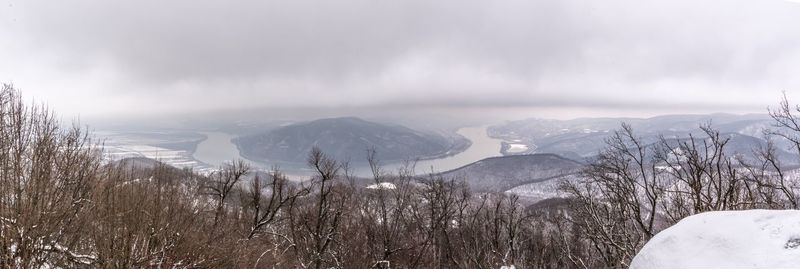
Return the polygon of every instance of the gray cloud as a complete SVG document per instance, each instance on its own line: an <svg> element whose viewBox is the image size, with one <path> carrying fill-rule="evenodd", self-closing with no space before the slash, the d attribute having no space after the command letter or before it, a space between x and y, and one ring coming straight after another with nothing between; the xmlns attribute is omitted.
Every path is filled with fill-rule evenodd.
<svg viewBox="0 0 800 269"><path fill-rule="evenodd" d="M649 107L700 108L752 111L773 103L781 90L800 91L800 43L800 4L786 1L645 1L623 0L599 1L580 0L422 1L380 1L358 0L328 1L99 1L8 1L0 10L0 59L0 80L9 81L60 109L87 114L162 112L268 107L440 106L627 107L642 109Z"/></svg>

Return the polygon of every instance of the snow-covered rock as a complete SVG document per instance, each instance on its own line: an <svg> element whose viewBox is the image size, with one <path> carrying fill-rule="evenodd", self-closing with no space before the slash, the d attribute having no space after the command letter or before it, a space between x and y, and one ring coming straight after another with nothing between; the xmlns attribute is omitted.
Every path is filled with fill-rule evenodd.
<svg viewBox="0 0 800 269"><path fill-rule="evenodd" d="M632 261L630 269L702 269L709 268L744 269L763 269L800 268L800 210L751 210L749 211L730 211L702 213L684 219L675 225L659 233L648 242Z"/></svg>

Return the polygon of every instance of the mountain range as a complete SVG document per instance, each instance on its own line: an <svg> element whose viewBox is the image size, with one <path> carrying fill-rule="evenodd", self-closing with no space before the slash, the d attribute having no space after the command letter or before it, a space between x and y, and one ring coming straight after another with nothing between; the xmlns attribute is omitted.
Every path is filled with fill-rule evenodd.
<svg viewBox="0 0 800 269"><path fill-rule="evenodd" d="M552 153L575 160L581 161L594 156L605 146L605 140L612 135L614 130L619 130L623 122L630 125L637 136L646 143L654 143L662 137L671 140L686 140L690 134L698 138L706 137L699 127L705 125L710 126L726 138L730 138L728 149L730 154L751 155L754 148L762 147L768 144L762 132L772 128L773 121L768 115L758 114L741 115L725 114L711 114L707 115L668 115L649 118L583 118L570 120L528 119L508 122L490 127L487 131L491 137L504 140L507 145L515 144L527 150L512 153L504 149L504 155L540 153ZM789 164L796 164L798 157L786 150L791 146L778 142L778 155Z"/></svg>

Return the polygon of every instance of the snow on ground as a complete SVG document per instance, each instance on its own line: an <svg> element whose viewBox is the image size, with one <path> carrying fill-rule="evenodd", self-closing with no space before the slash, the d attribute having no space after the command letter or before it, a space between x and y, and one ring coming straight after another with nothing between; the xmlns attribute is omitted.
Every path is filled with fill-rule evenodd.
<svg viewBox="0 0 800 269"><path fill-rule="evenodd" d="M187 132L128 132L100 131L95 133L99 141L103 141L103 155L106 161L115 161L127 158L148 158L160 161L168 165L180 168L191 168L195 171L202 174L207 174L216 170L216 167L199 161L195 159L190 151L186 149L169 149L158 145L162 144L179 143L190 143L197 140L204 139L204 135Z"/></svg>
<svg viewBox="0 0 800 269"><path fill-rule="evenodd" d="M393 183L387 182L383 182L371 185L370 185L365 188L370 189L376 189L391 190L396 189L396 187Z"/></svg>
<svg viewBox="0 0 800 269"><path fill-rule="evenodd" d="M675 225L659 233L647 243L633 261L630 269L695 269L715 268L738 269L767 269L800 268L800 210L751 210L749 211L733 211L709 212L687 217Z"/></svg>
<svg viewBox="0 0 800 269"><path fill-rule="evenodd" d="M506 193L510 194L514 194L521 197L525 198L530 201L534 202L551 198L559 197L561 196L558 191L559 180L547 180L547 181L532 183L518 186L513 188L506 191Z"/></svg>
<svg viewBox="0 0 800 269"><path fill-rule="evenodd" d="M528 146L526 144L514 143L510 143L507 152L510 153L519 153L524 152L528 150Z"/></svg>
<svg viewBox="0 0 800 269"><path fill-rule="evenodd" d="M191 153L180 150L172 150L154 146L144 145L106 145L104 149L105 157L110 160L118 160L133 157L143 157L158 160L170 165L181 168L188 167L201 167L202 165L191 157Z"/></svg>
<svg viewBox="0 0 800 269"><path fill-rule="evenodd" d="M506 191L507 194L513 194L525 199L530 202L537 202L543 200L553 198L564 197L567 195L559 191L559 187L563 180L577 180L577 177L573 175L569 175L561 177L517 186Z"/></svg>

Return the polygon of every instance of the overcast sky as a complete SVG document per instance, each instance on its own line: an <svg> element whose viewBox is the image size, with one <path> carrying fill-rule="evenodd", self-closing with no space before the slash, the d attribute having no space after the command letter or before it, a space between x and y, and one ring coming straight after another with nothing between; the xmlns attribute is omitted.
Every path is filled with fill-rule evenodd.
<svg viewBox="0 0 800 269"><path fill-rule="evenodd" d="M0 82L12 82L27 95L45 102L63 113L90 116L128 115L146 113L203 112L234 109L323 107L328 108L388 107L401 108L457 107L486 108L508 107L558 111L579 111L576 116L591 116L592 111L680 112L684 111L759 112L776 103L782 90L800 99L800 3L780 0L716 1L523 0L517 1L424 0L250 1L172 1L154 0L118 1L96 0L69 1L0 0Z"/></svg>

